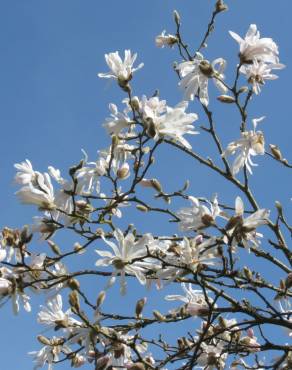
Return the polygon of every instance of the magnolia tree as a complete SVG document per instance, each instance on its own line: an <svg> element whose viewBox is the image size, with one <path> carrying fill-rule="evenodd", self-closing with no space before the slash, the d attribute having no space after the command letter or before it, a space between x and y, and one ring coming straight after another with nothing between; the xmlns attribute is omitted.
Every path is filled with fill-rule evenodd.
<svg viewBox="0 0 292 370"><path fill-rule="evenodd" d="M15 314L20 310L31 311L30 299L33 294L44 294L45 302L40 308L36 319L40 325L39 348L30 353L36 369L46 367L50 370L63 363L74 368L146 370L182 369L292 369L292 291L291 252L288 243L292 229L279 202L275 203L274 216L270 217L270 210L259 204L249 183L250 176L257 176L253 156L266 155L289 169L291 165L275 144L265 149L264 133L260 130L264 117L256 118L248 116L249 103L256 100L267 80L277 79L274 70L285 68L280 62L277 44L270 37L262 37L255 24L247 25L246 36L229 31L234 41L234 53L239 55L236 71L225 70L226 61L221 57L211 61L205 59L208 39L213 31L216 17L227 10L226 3L217 0L206 32L196 49L187 46L181 33L181 20L178 12L174 11L174 33L169 34L164 31L154 39L158 48L177 48L178 54L174 69L181 92L181 102L171 107L157 92L152 96L136 96L130 83L144 64L136 64L137 55L126 49L123 58L117 51L104 55L109 72L97 74L99 78L113 79L124 94L121 111L116 104L110 104L110 116L103 125L111 139L111 146L98 152L98 157L90 160L84 151L84 157L65 174L51 165L45 173L37 171L29 160L16 164L15 182L20 186L17 195L22 203L34 205L37 213L32 226L19 229L3 228L0 253L1 267L0 287L1 303L11 301ZM220 176L239 193L230 205L219 195L207 200L189 192L189 181L171 192L165 190L169 186L148 175L152 166L159 166L159 162L154 163L157 148L163 146L180 151L197 165L203 165ZM238 135L232 138L226 131L227 146L223 146L214 122L214 113L209 109L208 83L214 83L220 92L214 97L225 105L227 118L230 106L238 112ZM161 234L140 233L138 220L131 219L132 209L140 211L141 221L146 214L161 214ZM189 137L204 130L216 146L217 156L205 157L193 149L199 137ZM134 305L128 304L126 316L118 307L131 299L130 283L135 279L141 284L140 297ZM64 252L64 247L56 242L58 235L64 231L71 234L72 246ZM167 309L158 311L148 295L158 289L157 299L169 301ZM36 254L31 246L40 235L48 249L46 253ZM180 324L185 334L173 340L168 334ZM165 215L172 222L173 232L167 236L163 230ZM109 312L104 309L106 302L114 299L117 307ZM96 251L95 259L81 259L80 254ZM98 277L100 288L86 281ZM170 284L175 294L165 294L164 289ZM114 285L119 285L120 295L113 297ZM177 208L172 204L179 198L184 208ZM194 122L202 120L208 125L194 127ZM196 112L197 107L202 109L203 119ZM269 271L277 271L276 278Z"/></svg>

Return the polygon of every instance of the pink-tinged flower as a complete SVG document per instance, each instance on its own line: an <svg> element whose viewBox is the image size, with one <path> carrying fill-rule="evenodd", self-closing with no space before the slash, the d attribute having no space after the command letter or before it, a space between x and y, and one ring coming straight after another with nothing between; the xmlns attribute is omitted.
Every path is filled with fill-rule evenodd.
<svg viewBox="0 0 292 370"><path fill-rule="evenodd" d="M206 106L209 104L208 87L208 80L212 78L217 88L225 94L228 90L220 80L224 80L224 76L223 72L225 68L226 62L224 59L220 58L216 59L211 63L207 60L206 61L201 53L197 53L195 57L192 61L183 62L178 65L177 69L182 79L180 80L179 85L184 92L184 100L194 100L195 96L198 94L201 103Z"/></svg>
<svg viewBox="0 0 292 370"><path fill-rule="evenodd" d="M110 72L106 73L99 73L97 77L104 78L113 78L117 80L119 85L124 88L131 79L134 72L142 68L144 64L140 63L137 68L133 68L133 65L137 57L137 54L131 55L131 50L125 50L124 62L122 60L117 51L105 55L105 59L108 66L110 68Z"/></svg>
<svg viewBox="0 0 292 370"><path fill-rule="evenodd" d="M260 34L255 24L251 24L243 40L239 35L232 31L229 31L231 37L235 39L239 44L240 50L239 55L241 63L251 63L255 60L260 61L267 63L279 63L279 56L278 47L274 41L270 38L260 38Z"/></svg>
<svg viewBox="0 0 292 370"><path fill-rule="evenodd" d="M278 76L271 73L273 69L282 69L286 66L280 63L276 64L272 64L274 63L267 64L262 61L258 61L255 59L252 64L246 64L240 67L240 72L245 74L248 81L252 86L253 91L255 94L259 94L261 90L261 86L265 84L265 80L274 80L278 78Z"/></svg>
<svg viewBox="0 0 292 370"><path fill-rule="evenodd" d="M250 174L252 174L251 166L257 166L257 164L253 163L251 159L252 156L261 155L265 155L265 143L263 133L260 131L256 131L257 123L262 121L265 117L260 118L251 120L253 121L254 130L249 131L245 131L241 133L241 138L229 144L226 149L221 156L225 157L233 155L237 152L238 154L233 163L231 168L233 175L237 174L245 165Z"/></svg>

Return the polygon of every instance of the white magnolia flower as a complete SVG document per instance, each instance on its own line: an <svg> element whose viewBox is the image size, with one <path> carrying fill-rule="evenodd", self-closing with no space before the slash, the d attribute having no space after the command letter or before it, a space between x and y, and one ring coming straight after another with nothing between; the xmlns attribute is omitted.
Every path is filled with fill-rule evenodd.
<svg viewBox="0 0 292 370"><path fill-rule="evenodd" d="M257 164L253 163L250 156L265 155L265 143L263 133L260 131L256 131L257 123L262 121L265 117L260 118L252 120L254 128L254 130L249 131L245 131L241 133L241 138L229 144L226 149L223 153L222 156L226 157L234 154L238 151L238 154L233 163L231 168L233 175L237 174L245 165L250 174L252 174L251 166L257 166Z"/></svg>
<svg viewBox="0 0 292 370"><path fill-rule="evenodd" d="M55 337L54 336L51 340L52 343L57 343L54 345L46 345L43 347L38 351L34 351L27 353L30 355L34 356L33 362L34 361L35 363L34 370L41 368L47 364L48 366L48 370L53 370L53 363L60 360L59 354L62 353L68 354L71 353L71 349L67 346L65 345L57 344L59 340Z"/></svg>
<svg viewBox="0 0 292 370"><path fill-rule="evenodd" d="M34 181L28 183L19 190L16 194L20 199L22 203L27 204L34 204L44 209L53 209L56 207L55 202L54 189L50 177L48 173L43 174L36 172L35 175Z"/></svg>
<svg viewBox="0 0 292 370"><path fill-rule="evenodd" d="M25 162L14 164L14 166L18 171L15 176L14 180L18 183L24 185L33 182L36 176L36 173L38 173L34 171L31 162L27 159L26 158Z"/></svg>
<svg viewBox="0 0 292 370"><path fill-rule="evenodd" d="M107 73L99 73L97 77L104 78L115 78L123 89L132 78L132 74L136 71L143 67L144 63L140 63L137 68L133 68L133 65L137 57L137 53L132 56L130 50L125 50L125 56L123 62L117 51L105 55L105 59L107 64L111 71Z"/></svg>
<svg viewBox="0 0 292 370"><path fill-rule="evenodd" d="M46 325L49 327L63 327L65 328L69 326L79 325L80 322L70 317L72 313L70 308L64 313L62 309L63 304L62 301L62 297L59 293L57 295L48 299L47 303L47 307L41 305L41 310L38 314L38 322Z"/></svg>
<svg viewBox="0 0 292 370"><path fill-rule="evenodd" d="M194 113L186 113L185 111L188 106L188 101L183 101L173 108L169 107L166 108L166 113L153 121L154 125L155 133L154 139L157 140L161 137L169 137L180 143L186 147L186 148L191 149L192 147L188 141L182 135L189 134L198 134L198 132L194 130L192 123L198 119L198 115Z"/></svg>
<svg viewBox="0 0 292 370"><path fill-rule="evenodd" d="M118 135L124 128L130 129L133 124L133 122L128 115L129 109L126 108L123 113L119 112L116 105L112 103L108 105L111 112L111 117L106 119L106 121L102 124L110 135Z"/></svg>
<svg viewBox="0 0 292 370"><path fill-rule="evenodd" d="M216 216L222 216L223 214L220 209L218 205L217 197L215 197L212 203L208 202L210 208L203 204L196 198L192 196L188 197L192 204L192 207L188 208L183 208L177 212L177 216L178 216L180 220L179 225L181 231L188 231L199 230L210 226L215 223Z"/></svg>
<svg viewBox="0 0 292 370"><path fill-rule="evenodd" d="M227 358L228 354L225 352L223 352L224 348L222 343L220 342L215 345L209 345L204 342L202 342L200 346L201 353L200 354L197 360L197 365L199 365L199 369L210 370L216 370L218 369L223 370L225 367L225 362Z"/></svg>
<svg viewBox="0 0 292 370"><path fill-rule="evenodd" d="M126 285L125 274L135 275L141 284L146 285L146 279L145 274L147 269L152 269L153 263L142 258L147 256L147 252L146 245L150 247L153 242L153 238L150 234L146 234L136 242L135 237L132 233L128 233L125 237L120 229L116 229L114 232L114 236L118 243L117 244L104 238L103 239L108 246L112 249L113 252L96 250L96 253L104 258L97 260L96 266L108 266L112 265L115 269L110 282L110 286L114 283L116 275L120 272L121 280L121 292L123 295L126 291ZM132 261L137 258L139 261Z"/></svg>
<svg viewBox="0 0 292 370"><path fill-rule="evenodd" d="M257 246L260 244L258 237L262 237L262 235L256 231L257 227L267 224L270 211L266 209L260 209L250 215L246 218L244 218L244 205L242 199L238 196L235 201L235 215L231 217L226 226L227 233L232 237L232 245L234 246L238 244L238 243L242 243L247 250L249 250L250 245Z"/></svg>
<svg viewBox="0 0 292 370"><path fill-rule="evenodd" d="M242 63L252 63L255 59L267 63L279 63L279 56L278 47L274 41L270 38L260 38L260 34L255 24L251 24L243 40L239 35L232 31L229 31L230 35L239 43L240 51L239 56Z"/></svg>
<svg viewBox="0 0 292 370"><path fill-rule="evenodd" d="M154 121L164 113L165 113L167 108L166 101L167 100L160 100L159 97L155 96L148 99L144 94L141 99L140 101L139 99L139 106L140 112L144 120L146 120L150 118Z"/></svg>
<svg viewBox="0 0 292 370"><path fill-rule="evenodd" d="M159 280L159 286L162 282L162 279L167 281L168 284L175 279L185 275L186 269L191 270L195 273L197 272L198 268L201 264L208 265L213 265L217 262L213 260L217 259L217 252L215 238L210 238L203 242L200 234L199 236L193 239L183 238L183 240L176 243L164 242L157 243L157 250L161 251L163 260L166 265L163 269L158 269L156 272L156 276Z"/></svg>
<svg viewBox="0 0 292 370"><path fill-rule="evenodd" d="M278 76L271 73L272 69L283 69L285 66L282 64L267 64L262 61L258 61L255 59L252 64L246 64L240 67L240 72L246 75L248 81L252 86L253 91L255 94L259 94L261 90L261 85L265 85L265 80L274 80L278 78Z"/></svg>
<svg viewBox="0 0 292 370"><path fill-rule="evenodd" d="M182 283L181 286L185 294L186 295L168 295L164 298L169 301L178 300L184 302L186 305L186 309L187 313L193 316L195 316L205 314L209 311L209 305L211 305L213 301L212 299L208 297L208 303L206 300L204 293L200 290L194 290L191 285L192 284L188 284L188 288L185 283Z"/></svg>
<svg viewBox="0 0 292 370"><path fill-rule="evenodd" d="M166 33L165 29L160 35L156 36L155 41L156 46L162 48L166 46L172 47L176 44L178 40L176 36L171 34L166 34Z"/></svg>
<svg viewBox="0 0 292 370"><path fill-rule="evenodd" d="M87 153L83 150L84 156L84 166L76 172L76 177L80 186L80 193L85 195L93 193L95 190L98 194L100 191L100 177L104 175L106 172L108 165L107 161L100 155L96 162L88 162L88 157Z"/></svg>
<svg viewBox="0 0 292 370"><path fill-rule="evenodd" d="M207 60L206 61L201 53L197 53L194 60L180 63L177 68L182 79L179 83L179 85L184 91L184 98L187 100L193 100L198 93L200 100L202 104L206 106L209 104L208 87L208 82L210 78L212 78L217 88L219 88L223 93L227 93L227 89L224 85L220 80L223 80L224 78L223 72L225 68L226 62L224 59L220 58L216 59L211 63Z"/></svg>

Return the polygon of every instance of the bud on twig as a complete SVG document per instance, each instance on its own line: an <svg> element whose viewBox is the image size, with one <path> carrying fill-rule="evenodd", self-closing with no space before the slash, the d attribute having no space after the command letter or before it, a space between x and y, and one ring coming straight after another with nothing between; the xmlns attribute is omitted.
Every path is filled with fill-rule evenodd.
<svg viewBox="0 0 292 370"><path fill-rule="evenodd" d="M151 179L151 181L152 187L160 193L162 192L162 187L160 183L157 179L153 178L155 179Z"/></svg>
<svg viewBox="0 0 292 370"><path fill-rule="evenodd" d="M228 10L228 6L225 4L223 0L218 0L216 3L216 12L219 12L217 13L221 12L226 11Z"/></svg>
<svg viewBox="0 0 292 370"><path fill-rule="evenodd" d="M217 100L223 103L231 104L235 102L236 101L234 97L227 95L221 95L217 97Z"/></svg>
<svg viewBox="0 0 292 370"><path fill-rule="evenodd" d="M269 144L271 152L275 159L280 160L280 162L283 158L280 150L278 146L273 144Z"/></svg>
<svg viewBox="0 0 292 370"><path fill-rule="evenodd" d="M180 26L181 20L180 16L177 10L174 10L173 14L175 22L178 27Z"/></svg>
<svg viewBox="0 0 292 370"><path fill-rule="evenodd" d="M238 94L246 93L249 89L248 86L243 86L238 90Z"/></svg>
<svg viewBox="0 0 292 370"><path fill-rule="evenodd" d="M75 290L73 290L69 295L69 304L78 311L80 310L80 304L78 292Z"/></svg>
<svg viewBox="0 0 292 370"><path fill-rule="evenodd" d="M61 255L61 251L59 247L56 243L51 240L49 240L47 241L53 253L55 253L57 255Z"/></svg>
<svg viewBox="0 0 292 370"><path fill-rule="evenodd" d="M78 280L74 278L70 278L72 279L69 279L68 283L67 283L70 288L70 289L75 290L80 288L80 284Z"/></svg>
<svg viewBox="0 0 292 370"><path fill-rule="evenodd" d="M97 298L96 305L98 309L103 303L105 301L106 295L105 291L101 291L98 296Z"/></svg>
<svg viewBox="0 0 292 370"><path fill-rule="evenodd" d="M164 315L161 314L158 310L154 310L153 312L153 316L159 321L161 322L166 320L164 319L166 319Z"/></svg>
<svg viewBox="0 0 292 370"><path fill-rule="evenodd" d="M42 344L46 345L50 345L50 340L44 336L42 335L38 335L37 338L38 341Z"/></svg>
<svg viewBox="0 0 292 370"><path fill-rule="evenodd" d="M142 314L142 312L146 303L147 299L146 297L143 298L138 300L136 304L135 311L136 316L137 318L141 318Z"/></svg>
<svg viewBox="0 0 292 370"><path fill-rule="evenodd" d="M137 210L144 212L148 212L149 211L148 207L147 207L143 205L138 204L136 207Z"/></svg>

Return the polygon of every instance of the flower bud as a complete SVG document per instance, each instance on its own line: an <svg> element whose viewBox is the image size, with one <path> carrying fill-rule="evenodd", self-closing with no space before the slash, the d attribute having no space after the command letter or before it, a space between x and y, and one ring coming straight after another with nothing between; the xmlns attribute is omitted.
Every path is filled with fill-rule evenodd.
<svg viewBox="0 0 292 370"><path fill-rule="evenodd" d="M135 311L135 313L137 318L141 318L142 316L142 312L147 301L147 298L145 297L143 298L138 300L136 304Z"/></svg>
<svg viewBox="0 0 292 370"><path fill-rule="evenodd" d="M134 96L134 98L133 96L129 102L129 104L133 110L138 111L140 110L140 105L139 98L136 96Z"/></svg>
<svg viewBox="0 0 292 370"><path fill-rule="evenodd" d="M243 86L238 90L238 94L240 94L248 92L249 90L248 86Z"/></svg>
<svg viewBox="0 0 292 370"><path fill-rule="evenodd" d="M46 345L50 345L50 340L44 336L42 335L38 335L37 338L38 341L42 344Z"/></svg>
<svg viewBox="0 0 292 370"><path fill-rule="evenodd" d="M166 319L164 315L161 314L158 310L154 310L153 312L153 316L156 317L154 318L161 322L164 321L166 320L164 319Z"/></svg>
<svg viewBox="0 0 292 370"><path fill-rule="evenodd" d="M57 255L61 255L61 251L59 247L56 243L51 240L49 240L47 241L53 253L55 253Z"/></svg>
<svg viewBox="0 0 292 370"><path fill-rule="evenodd" d="M73 290L69 295L69 304L78 311L80 310L80 303L78 293L76 290Z"/></svg>
<svg viewBox="0 0 292 370"><path fill-rule="evenodd" d="M152 187L160 193L162 192L162 187L160 183L157 179L153 178L155 179L151 179L151 183Z"/></svg>
<svg viewBox="0 0 292 370"><path fill-rule="evenodd" d="M226 11L228 10L228 6L225 4L223 0L218 0L216 3L216 12L219 12L217 13L221 12Z"/></svg>
<svg viewBox="0 0 292 370"><path fill-rule="evenodd" d="M281 160L283 159L282 154L278 146L274 145L275 144L270 144L270 148L271 152L275 159L282 161Z"/></svg>
<svg viewBox="0 0 292 370"><path fill-rule="evenodd" d="M217 100L223 103L231 104L235 102L236 101L234 97L227 95L221 95L217 97Z"/></svg>
<svg viewBox="0 0 292 370"><path fill-rule="evenodd" d="M122 180L122 179L126 179L130 174L130 170L129 165L128 163L124 163L117 171L117 177Z"/></svg>
<svg viewBox="0 0 292 370"><path fill-rule="evenodd" d="M72 279L69 279L67 285L71 288L69 289L75 290L80 288L80 284L78 280L74 278L70 278Z"/></svg>
<svg viewBox="0 0 292 370"><path fill-rule="evenodd" d="M243 271L245 276L248 280L252 280L253 277L252 274L251 270L247 267L245 266L243 269Z"/></svg>
<svg viewBox="0 0 292 370"><path fill-rule="evenodd" d="M173 14L175 22L177 26L180 26L181 20L180 16L177 10L174 10Z"/></svg>
<svg viewBox="0 0 292 370"><path fill-rule="evenodd" d="M98 296L97 298L96 305L98 309L103 303L105 301L106 295L105 291L101 291Z"/></svg>
<svg viewBox="0 0 292 370"><path fill-rule="evenodd" d="M143 205L138 204L136 207L136 209L142 212L148 212L149 211L148 207L147 207Z"/></svg>

